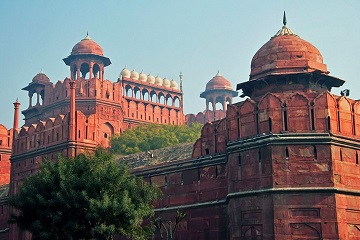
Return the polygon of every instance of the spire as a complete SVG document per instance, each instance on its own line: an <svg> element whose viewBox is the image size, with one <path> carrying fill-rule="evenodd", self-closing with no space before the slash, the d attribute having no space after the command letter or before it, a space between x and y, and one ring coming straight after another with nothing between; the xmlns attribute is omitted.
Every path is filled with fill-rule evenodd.
<svg viewBox="0 0 360 240"><path fill-rule="evenodd" d="M91 39L89 35L87 30L87 34L86 37L82 40L91 40Z"/></svg>
<svg viewBox="0 0 360 240"><path fill-rule="evenodd" d="M297 36L295 33L293 33L291 29L287 27L287 23L286 14L284 10L283 19L283 26L272 38L276 37L281 35L282 36L286 36L284 35L290 36L288 35Z"/></svg>
<svg viewBox="0 0 360 240"><path fill-rule="evenodd" d="M180 81L180 89L181 93L183 91L182 87L183 89L183 75L181 71L179 75Z"/></svg>
<svg viewBox="0 0 360 240"><path fill-rule="evenodd" d="M219 70L218 70L216 75L214 76L221 76L219 72Z"/></svg>

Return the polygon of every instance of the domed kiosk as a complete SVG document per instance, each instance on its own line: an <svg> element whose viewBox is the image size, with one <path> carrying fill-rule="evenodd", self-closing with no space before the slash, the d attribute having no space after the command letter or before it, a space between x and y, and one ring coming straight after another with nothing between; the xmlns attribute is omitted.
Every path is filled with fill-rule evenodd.
<svg viewBox="0 0 360 240"><path fill-rule="evenodd" d="M91 39L87 33L86 37L76 44L72 49L71 54L67 57L63 59L64 63L70 67L71 75L71 79L75 80L81 77L85 79L98 78L103 80L104 68L112 63L109 58L105 57L101 46Z"/></svg>
<svg viewBox="0 0 360 240"><path fill-rule="evenodd" d="M331 87L340 87L344 82L343 80L330 76L326 64L324 64L322 55L318 49L310 43L302 39L291 30L287 25L286 16L284 12L283 23L283 27L267 42L256 52L252 59L251 64L250 81L238 84L236 89L244 91L242 97L246 96L255 97L269 91L269 83L275 81L287 81L280 76L288 76L285 78L289 79L289 76L294 76L291 81L280 85L286 85L286 87L279 87L278 84L272 85L271 91L278 91L291 90L295 88L300 84L306 84L308 91L331 90ZM315 85L308 81L314 76L322 76L318 80Z"/></svg>
<svg viewBox="0 0 360 240"><path fill-rule="evenodd" d="M210 110L209 109L209 105L211 102L213 110L216 111L216 103L221 103L222 105L222 110L226 111L226 105L227 103L231 104L232 102L233 97L235 97L239 94L235 91L234 91L232 87L230 82L219 73L219 70L216 75L206 84L206 88L205 91L200 94L200 97L206 99L206 111Z"/></svg>
<svg viewBox="0 0 360 240"><path fill-rule="evenodd" d="M44 74L42 70L40 73L36 74L33 78L31 82L25 87L21 89L27 91L28 91L29 101L29 108L42 105L42 104L44 100L44 90L46 86L47 85L51 85L50 79L48 78L46 74ZM34 94L36 94L36 103L37 104L33 105L33 99L32 99Z"/></svg>

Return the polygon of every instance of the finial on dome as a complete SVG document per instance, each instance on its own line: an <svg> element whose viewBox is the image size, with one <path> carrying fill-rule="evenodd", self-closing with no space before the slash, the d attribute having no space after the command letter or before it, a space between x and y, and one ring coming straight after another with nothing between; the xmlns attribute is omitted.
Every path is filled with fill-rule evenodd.
<svg viewBox="0 0 360 240"><path fill-rule="evenodd" d="M41 68L40 73L43 74L43 70Z"/></svg>
<svg viewBox="0 0 360 240"><path fill-rule="evenodd" d="M87 30L87 34L85 38L83 39L86 40L91 40L90 36L89 35Z"/></svg>
<svg viewBox="0 0 360 240"><path fill-rule="evenodd" d="M279 36L286 36L284 35L291 36L289 35L293 36L297 36L296 34L292 32L290 28L288 28L287 23L286 14L284 10L283 21L283 26L272 38Z"/></svg>
<svg viewBox="0 0 360 240"><path fill-rule="evenodd" d="M218 69L216 76L221 76L219 72L219 71Z"/></svg>

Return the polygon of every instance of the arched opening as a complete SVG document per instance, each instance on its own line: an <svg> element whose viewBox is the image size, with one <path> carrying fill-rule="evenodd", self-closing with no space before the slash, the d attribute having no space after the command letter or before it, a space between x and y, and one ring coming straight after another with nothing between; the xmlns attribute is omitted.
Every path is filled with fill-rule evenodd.
<svg viewBox="0 0 360 240"><path fill-rule="evenodd" d="M173 102L171 95L168 94L166 97L166 105L171 106L172 106Z"/></svg>
<svg viewBox="0 0 360 240"><path fill-rule="evenodd" d="M95 78L99 78L100 66L98 64L94 64L93 67L93 77Z"/></svg>
<svg viewBox="0 0 360 240"><path fill-rule="evenodd" d="M114 133L114 129L112 125L110 123L106 122L107 123L102 124L100 131L100 139L101 145L105 148L111 147L110 146L110 142L111 138Z"/></svg>
<svg viewBox="0 0 360 240"><path fill-rule="evenodd" d="M126 85L125 87L125 91L124 92L125 96L130 97L132 97L132 90L130 86L131 85Z"/></svg>
<svg viewBox="0 0 360 240"><path fill-rule="evenodd" d="M148 99L152 102L156 102L156 100L157 96L155 91L151 91L150 94L150 98Z"/></svg>
<svg viewBox="0 0 360 240"><path fill-rule="evenodd" d="M224 104L223 106L224 102L224 98L219 96L217 97L216 98L216 110L224 110L225 108Z"/></svg>
<svg viewBox="0 0 360 240"><path fill-rule="evenodd" d="M223 110L223 106L222 103L218 102L216 102L215 109L218 110Z"/></svg>
<svg viewBox="0 0 360 240"><path fill-rule="evenodd" d="M149 93L147 89L143 89L142 92L143 101L144 100L149 101L150 100L149 97Z"/></svg>
<svg viewBox="0 0 360 240"><path fill-rule="evenodd" d="M159 93L158 98L158 102L161 104L165 104L165 98L163 93Z"/></svg>
<svg viewBox="0 0 360 240"><path fill-rule="evenodd" d="M174 100L174 106L176 107L180 107L180 99L177 97L175 97Z"/></svg>
<svg viewBox="0 0 360 240"><path fill-rule="evenodd" d="M80 69L81 74L84 79L88 77L89 69L90 71L89 64L87 63L82 63Z"/></svg>
<svg viewBox="0 0 360 240"><path fill-rule="evenodd" d="M140 98L141 93L140 89L137 87L135 87L134 90L134 96L136 99L140 99L141 97Z"/></svg>
<svg viewBox="0 0 360 240"><path fill-rule="evenodd" d="M214 99L210 98L208 100L208 104L207 108L208 106L208 110L213 111L215 106L213 104L213 100Z"/></svg>

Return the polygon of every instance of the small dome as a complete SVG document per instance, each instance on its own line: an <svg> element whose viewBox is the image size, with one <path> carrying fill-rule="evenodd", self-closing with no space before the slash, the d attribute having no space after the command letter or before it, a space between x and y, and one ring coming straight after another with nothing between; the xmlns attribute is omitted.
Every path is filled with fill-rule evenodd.
<svg viewBox="0 0 360 240"><path fill-rule="evenodd" d="M291 31L286 25L286 18L284 14L283 27L275 35L256 52L251 61L251 67L250 80L254 80L268 75L279 74L287 74L305 72L312 72L318 70L324 73L329 73L326 66L323 62L322 55L318 49L310 43L302 39Z"/></svg>
<svg viewBox="0 0 360 240"><path fill-rule="evenodd" d="M165 78L163 80L163 84L161 84L165 87L170 87L170 83L169 79Z"/></svg>
<svg viewBox="0 0 360 240"><path fill-rule="evenodd" d="M173 78L170 82L170 87L174 89L177 89L178 88L178 84L177 83Z"/></svg>
<svg viewBox="0 0 360 240"><path fill-rule="evenodd" d="M100 56L104 56L102 48L94 41L87 35L87 36L74 46L71 52L71 55L90 54L98 55Z"/></svg>
<svg viewBox="0 0 360 240"><path fill-rule="evenodd" d="M222 76L219 74L219 70L216 75L206 84L206 91L211 90L219 90L224 89L229 90L233 90L233 89L230 82Z"/></svg>
<svg viewBox="0 0 360 240"><path fill-rule="evenodd" d="M150 72L149 75L147 77L147 82L152 84L155 83L155 78Z"/></svg>
<svg viewBox="0 0 360 240"><path fill-rule="evenodd" d="M147 76L142 70L141 73L139 75L139 80L143 82L146 82L147 80Z"/></svg>
<svg viewBox="0 0 360 240"><path fill-rule="evenodd" d="M131 72L131 74L130 78L134 80L138 80L139 79L139 75L138 72L134 71L136 70L134 68Z"/></svg>
<svg viewBox="0 0 360 240"><path fill-rule="evenodd" d="M157 75L155 79L155 84L160 85L164 84L163 83L163 82L162 78Z"/></svg>
<svg viewBox="0 0 360 240"><path fill-rule="evenodd" d="M42 71L36 75L32 80L33 83L49 83L50 81L50 80Z"/></svg>
<svg viewBox="0 0 360 240"><path fill-rule="evenodd" d="M125 67L124 67L120 74L121 76L126 78L130 78L131 74L130 70Z"/></svg>

